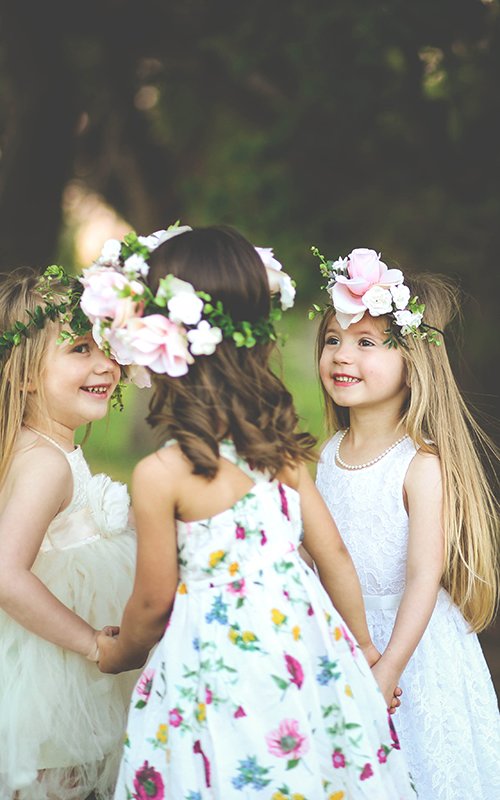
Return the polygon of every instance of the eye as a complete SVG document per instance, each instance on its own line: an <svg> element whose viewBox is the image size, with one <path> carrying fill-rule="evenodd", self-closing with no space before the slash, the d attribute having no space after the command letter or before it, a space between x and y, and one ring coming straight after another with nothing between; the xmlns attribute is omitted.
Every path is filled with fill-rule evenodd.
<svg viewBox="0 0 500 800"><path fill-rule="evenodd" d="M359 344L363 347L374 347L375 345L375 343L368 339L364 338L362 339L360 339Z"/></svg>
<svg viewBox="0 0 500 800"><path fill-rule="evenodd" d="M335 345L339 343L339 337L333 334L328 334L325 339L325 345Z"/></svg>
<svg viewBox="0 0 500 800"><path fill-rule="evenodd" d="M90 347L88 343L86 342L82 342L78 344L76 344L72 347L71 352L78 353L86 353L90 352Z"/></svg>

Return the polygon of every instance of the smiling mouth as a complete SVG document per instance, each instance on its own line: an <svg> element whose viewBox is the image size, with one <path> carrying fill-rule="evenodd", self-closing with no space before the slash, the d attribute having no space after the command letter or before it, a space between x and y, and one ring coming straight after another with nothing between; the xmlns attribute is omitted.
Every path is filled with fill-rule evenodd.
<svg viewBox="0 0 500 800"><path fill-rule="evenodd" d="M81 389L86 392L96 395L101 396L107 395L109 391L110 386L82 386Z"/></svg>
<svg viewBox="0 0 500 800"><path fill-rule="evenodd" d="M333 375L333 380L336 384L351 385L359 383L361 379L346 375Z"/></svg>

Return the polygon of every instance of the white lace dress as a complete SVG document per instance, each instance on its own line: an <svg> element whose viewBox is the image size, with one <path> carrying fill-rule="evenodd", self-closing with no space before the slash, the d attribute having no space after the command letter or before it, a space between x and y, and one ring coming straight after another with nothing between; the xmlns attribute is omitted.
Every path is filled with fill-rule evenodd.
<svg viewBox="0 0 500 800"><path fill-rule="evenodd" d="M83 800L94 789L98 798L109 798L114 788L121 751L128 704L137 672L114 676L100 673L97 665L72 652L65 650L29 632L0 609L0 800L10 800L16 790L16 800ZM66 454L73 475L74 491L70 505L55 518L48 528L32 570L56 597L95 627L120 623L124 606L131 593L135 566L135 536L128 524L129 499L126 487L101 474L92 476L81 449Z"/></svg>
<svg viewBox="0 0 500 800"><path fill-rule="evenodd" d="M421 800L499 800L500 796L500 715L492 682L477 636L469 631L466 621L445 590L441 589L429 624L402 677L403 702L394 718L405 754ZM370 631L375 645L383 652L391 634L405 583L408 518L403 502L403 483L408 467L416 452L415 444L407 438L381 460L370 467L355 471L342 470L335 462L335 451L340 433L337 433L323 451L317 474L317 485L329 507L354 561L362 586Z"/></svg>

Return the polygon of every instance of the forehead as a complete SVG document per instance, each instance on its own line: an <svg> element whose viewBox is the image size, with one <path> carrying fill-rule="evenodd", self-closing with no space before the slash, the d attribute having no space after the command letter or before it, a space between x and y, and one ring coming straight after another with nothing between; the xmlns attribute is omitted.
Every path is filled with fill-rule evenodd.
<svg viewBox="0 0 500 800"><path fill-rule="evenodd" d="M338 322L336 316L332 314L326 325L325 331L331 331L345 335L351 335L355 336L366 335L370 335L374 336L384 334L388 326L388 322L385 316L377 317L372 317L367 311L359 322L349 324L348 329L342 329Z"/></svg>

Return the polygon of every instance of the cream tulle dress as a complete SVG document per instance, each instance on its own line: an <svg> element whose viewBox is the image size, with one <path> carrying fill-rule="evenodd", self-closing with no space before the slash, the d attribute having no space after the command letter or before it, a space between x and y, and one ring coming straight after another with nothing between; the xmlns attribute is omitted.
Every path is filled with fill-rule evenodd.
<svg viewBox="0 0 500 800"><path fill-rule="evenodd" d="M126 713L137 672L115 676L102 674L96 665L77 654L63 649L27 631L0 609L0 800L10 800L17 790L16 800L84 800L94 789L97 798L112 796L122 744ZM55 517L48 529L32 570L57 598L96 628L120 623L124 606L131 592L135 565L135 535L128 523L129 499L126 487L101 474L92 476L81 449L66 454L73 475L74 489L70 505Z"/></svg>

